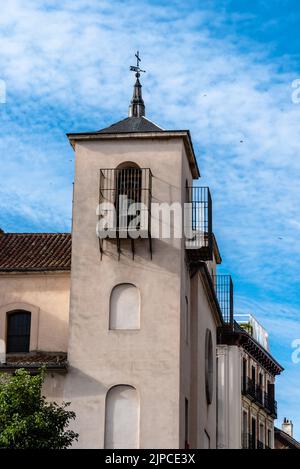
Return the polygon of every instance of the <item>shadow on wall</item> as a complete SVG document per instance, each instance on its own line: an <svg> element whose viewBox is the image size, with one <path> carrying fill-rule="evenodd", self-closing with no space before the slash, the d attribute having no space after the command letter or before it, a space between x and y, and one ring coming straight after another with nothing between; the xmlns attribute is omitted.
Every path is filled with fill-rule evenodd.
<svg viewBox="0 0 300 469"><path fill-rule="evenodd" d="M65 394L66 399L68 400L84 398L89 398L94 397L98 399L100 395L105 396L108 391L107 386L104 386L101 381L96 379L77 368L70 366L66 377ZM77 383L75 388L74 383Z"/></svg>

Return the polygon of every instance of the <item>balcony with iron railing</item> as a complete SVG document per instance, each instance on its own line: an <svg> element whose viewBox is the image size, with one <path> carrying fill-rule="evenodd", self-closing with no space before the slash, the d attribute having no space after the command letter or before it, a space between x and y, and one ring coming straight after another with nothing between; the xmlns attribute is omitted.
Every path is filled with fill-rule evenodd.
<svg viewBox="0 0 300 469"><path fill-rule="evenodd" d="M121 240L129 238L131 242L132 249L134 254L134 240L138 238L145 238L149 239L150 250L152 255L151 232L151 210L152 188L152 173L149 168L128 167L100 169L99 196L99 222L105 217L105 223L99 223L98 234L100 246L101 256L103 251L103 239L115 240L119 254L121 247ZM131 211L130 207L138 210L139 220L137 224L135 224L137 212Z"/></svg>
<svg viewBox="0 0 300 469"><path fill-rule="evenodd" d="M251 400L256 401L257 399L257 388L254 381L249 378L245 380L244 379L243 384L242 393L246 396Z"/></svg>
<svg viewBox="0 0 300 469"><path fill-rule="evenodd" d="M255 439L251 434L243 432L242 435L242 449L270 449L270 447L264 444L264 442L259 439Z"/></svg>
<svg viewBox="0 0 300 469"><path fill-rule="evenodd" d="M212 201L209 188L207 187L186 187L186 201L184 213L184 222L185 244L187 255L187 260L190 265L196 264L200 261L205 261L212 260L213 254L213 243L212 220Z"/></svg>
<svg viewBox="0 0 300 469"><path fill-rule="evenodd" d="M229 326L233 328L234 322L234 312L233 289L233 284L232 279L230 275L213 275L213 280L215 291L218 301L222 315L224 323Z"/></svg>
<svg viewBox="0 0 300 469"><path fill-rule="evenodd" d="M242 390L242 394L246 396L255 403L262 408L269 414L274 418L277 418L277 403L275 399L267 393L263 391L262 387L260 385L256 385L252 379L248 378L243 380Z"/></svg>
<svg viewBox="0 0 300 469"><path fill-rule="evenodd" d="M277 417L277 402L274 398L274 397L269 394L265 392L264 395L264 409L269 413L272 418L276 419Z"/></svg>

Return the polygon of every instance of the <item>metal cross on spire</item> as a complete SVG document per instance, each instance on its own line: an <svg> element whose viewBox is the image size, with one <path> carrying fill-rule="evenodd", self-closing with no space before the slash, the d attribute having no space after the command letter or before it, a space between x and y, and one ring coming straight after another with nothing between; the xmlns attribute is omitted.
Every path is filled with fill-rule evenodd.
<svg viewBox="0 0 300 469"><path fill-rule="evenodd" d="M136 52L135 56L137 60L136 66L130 66L130 71L132 71L136 72L136 77L139 78L141 72L145 73L145 70L142 70L139 65L139 64L141 61L141 59L139 55L139 51Z"/></svg>
<svg viewBox="0 0 300 469"><path fill-rule="evenodd" d="M145 116L145 107L144 102L142 96L142 86L139 80L140 73L145 71L140 68L140 64L141 60L139 56L139 50L135 55L137 61L136 66L130 66L130 71L135 71L136 81L134 85L133 96L129 108L129 117L141 117Z"/></svg>

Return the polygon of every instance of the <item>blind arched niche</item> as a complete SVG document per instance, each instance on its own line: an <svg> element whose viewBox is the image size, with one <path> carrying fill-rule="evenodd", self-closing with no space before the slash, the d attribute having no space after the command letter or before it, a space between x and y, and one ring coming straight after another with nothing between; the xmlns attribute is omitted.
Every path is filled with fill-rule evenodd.
<svg viewBox="0 0 300 469"><path fill-rule="evenodd" d="M132 330L140 328L140 296L139 289L135 285L127 283L123 283L114 287L111 294L110 301L109 324L109 329L114 330Z"/></svg>
<svg viewBox="0 0 300 469"><path fill-rule="evenodd" d="M106 449L139 449L139 416L140 410L139 397L137 391L134 387L127 385L117 385L109 390L106 397L105 422L105 440L104 445Z"/></svg>

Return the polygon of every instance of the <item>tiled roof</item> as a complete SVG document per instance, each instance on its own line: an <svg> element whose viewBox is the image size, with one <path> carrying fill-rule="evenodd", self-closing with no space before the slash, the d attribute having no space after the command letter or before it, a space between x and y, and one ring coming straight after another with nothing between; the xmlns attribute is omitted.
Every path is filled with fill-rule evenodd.
<svg viewBox="0 0 300 469"><path fill-rule="evenodd" d="M128 117L110 126L99 131L99 133L118 133L147 132L161 132L164 130L158 126L151 121L144 117Z"/></svg>
<svg viewBox="0 0 300 469"><path fill-rule="evenodd" d="M15 271L68 271L71 267L71 233L0 233L0 271L4 272Z"/></svg>
<svg viewBox="0 0 300 469"><path fill-rule="evenodd" d="M44 352L33 352L21 354L7 354L6 357L5 363L0 363L0 370L15 369L21 368L34 369L41 368L39 367L44 366L49 369L59 369L66 370L68 365L67 360L67 354L62 352Z"/></svg>

